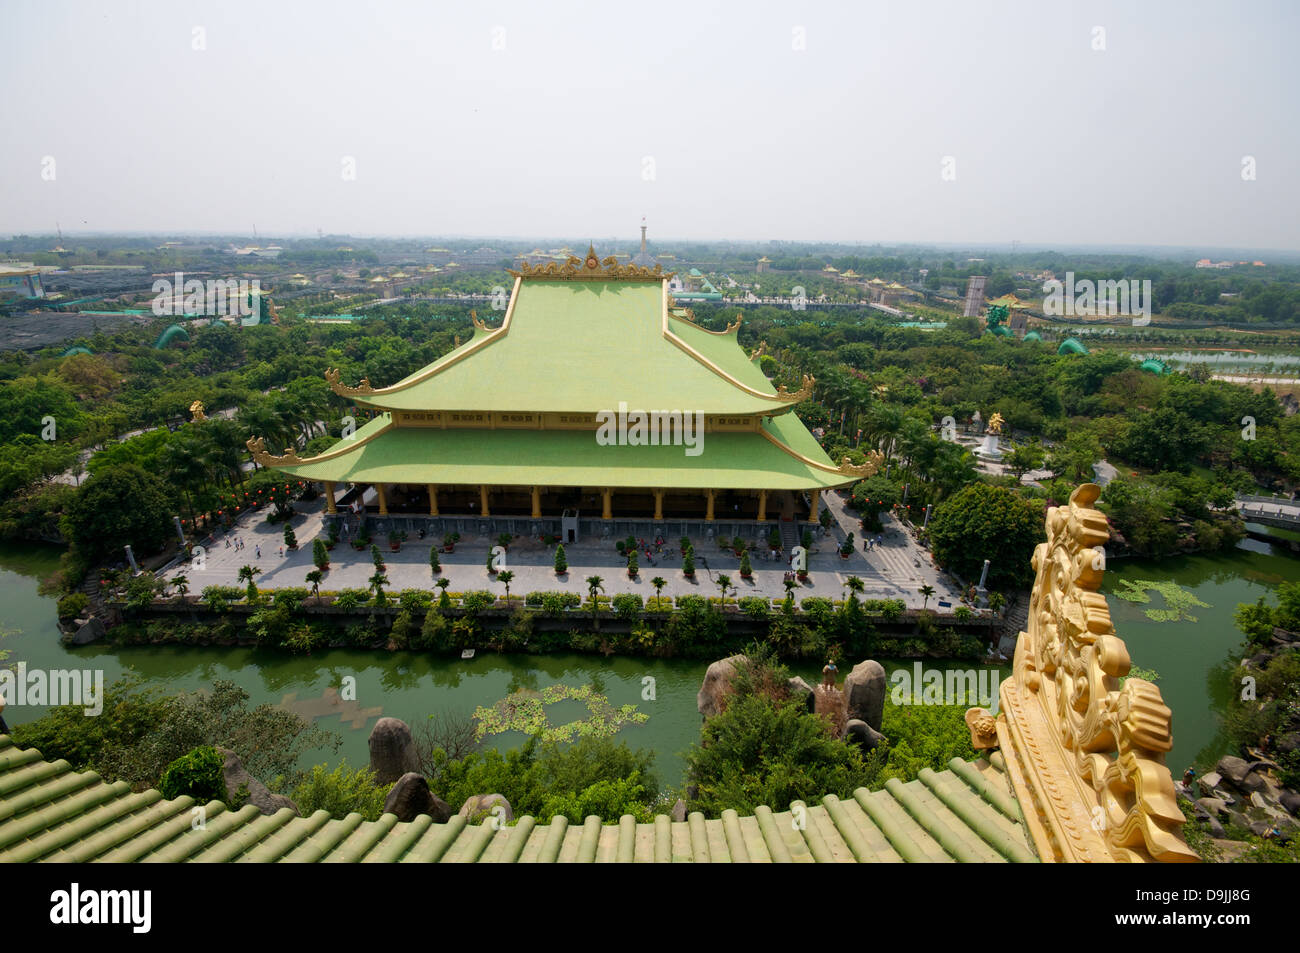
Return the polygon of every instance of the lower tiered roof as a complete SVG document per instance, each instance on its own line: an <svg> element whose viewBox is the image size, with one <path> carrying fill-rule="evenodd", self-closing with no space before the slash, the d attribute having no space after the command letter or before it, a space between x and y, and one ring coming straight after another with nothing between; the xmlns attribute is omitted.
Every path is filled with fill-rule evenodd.
<svg viewBox="0 0 1300 953"><path fill-rule="evenodd" d="M219 801L206 805L206 829L194 830L191 797L165 800L156 789L133 793L125 782L106 783L94 772L74 772L66 761L46 762L36 749L18 750L7 736L0 736L0 862L44 861L65 862L549 862L1032 862L1036 860L998 752L988 761L969 763L955 758L944 772L922 771L919 780L903 783L892 779L882 791L857 790L849 800L827 795L819 806L795 802L791 810L776 812L761 806L750 816L726 810L720 819L707 820L697 812L681 823L660 815L651 823L637 823L630 815L608 826L593 816L576 825L559 818L541 825L528 816L496 829L492 817L477 825L458 817L436 824L427 815L406 823L389 814L372 823L355 814L334 821L322 810L304 819L286 808L266 816L251 804L232 812Z"/></svg>

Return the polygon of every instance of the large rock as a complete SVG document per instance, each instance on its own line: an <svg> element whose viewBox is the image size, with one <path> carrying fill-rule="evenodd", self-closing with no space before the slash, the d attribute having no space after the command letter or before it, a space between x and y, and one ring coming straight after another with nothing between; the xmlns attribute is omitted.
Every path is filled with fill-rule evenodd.
<svg viewBox="0 0 1300 953"><path fill-rule="evenodd" d="M671 810L671 819L675 822L685 822L688 818L686 802L679 797L675 802Z"/></svg>
<svg viewBox="0 0 1300 953"><path fill-rule="evenodd" d="M1244 759L1233 756L1224 756L1217 764L1216 769L1219 774L1233 783L1240 784L1250 772L1249 764Z"/></svg>
<svg viewBox="0 0 1300 953"><path fill-rule="evenodd" d="M885 743L886 738L861 719L850 719L846 724L844 737L846 741L850 741L859 745L864 755Z"/></svg>
<svg viewBox="0 0 1300 953"><path fill-rule="evenodd" d="M67 638L72 645L83 645L92 643L104 637L106 630L101 620L93 616L84 620L75 620L75 631Z"/></svg>
<svg viewBox="0 0 1300 953"><path fill-rule="evenodd" d="M788 679L787 684L792 698L799 700L810 713L814 711L816 703L814 689L801 677L795 676Z"/></svg>
<svg viewBox="0 0 1300 953"><path fill-rule="evenodd" d="M385 716L376 723L369 738L370 768L374 773L376 783L384 785L393 784L405 774L419 769L411 729L401 720Z"/></svg>
<svg viewBox="0 0 1300 953"><path fill-rule="evenodd" d="M438 824L448 821L452 815L451 807L431 792L426 779L417 772L407 772L396 782L386 798L383 811L397 816L400 821L412 821L420 815L430 815Z"/></svg>
<svg viewBox="0 0 1300 953"><path fill-rule="evenodd" d="M708 667L700 690L697 695L697 709L704 718L711 717L721 711L721 700L730 691L731 683L739 665L746 661L746 657L742 653L714 662Z"/></svg>
<svg viewBox="0 0 1300 953"><path fill-rule="evenodd" d="M1219 798L1207 797L1202 797L1195 801L1198 808L1203 809L1209 816L1216 816L1225 812L1227 806L1225 802Z"/></svg>
<svg viewBox="0 0 1300 953"><path fill-rule="evenodd" d="M1300 816L1300 793L1288 790L1284 790L1279 797L1279 804L1293 816Z"/></svg>
<svg viewBox="0 0 1300 953"><path fill-rule="evenodd" d="M288 797L270 792L264 784L249 774L236 753L228 749L219 747L215 749L224 757L223 776L228 796L231 802L238 802L246 795L246 803L252 803L263 815L270 815L285 807L291 809L295 815L300 815L297 805Z"/></svg>
<svg viewBox="0 0 1300 953"><path fill-rule="evenodd" d="M499 794L473 795L465 801L458 813L472 823L480 822L490 815L497 815L503 824L513 820L513 813L511 805L505 797Z"/></svg>
<svg viewBox="0 0 1300 953"><path fill-rule="evenodd" d="M878 732L881 728L887 684L886 673L882 666L874 660L868 660L860 663L851 670L844 683L844 691L848 718L860 720Z"/></svg>

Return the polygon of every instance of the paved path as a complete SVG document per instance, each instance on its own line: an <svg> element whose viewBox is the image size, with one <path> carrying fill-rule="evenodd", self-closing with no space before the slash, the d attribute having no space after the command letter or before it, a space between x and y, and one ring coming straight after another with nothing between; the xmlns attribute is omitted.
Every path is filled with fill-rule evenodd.
<svg viewBox="0 0 1300 953"><path fill-rule="evenodd" d="M596 540L565 545L569 572L558 578L553 571L554 549L533 538L517 538L506 555L506 568L515 573L509 589L514 596L537 590L561 590L587 594L587 576L601 575L606 595L633 591L648 600L656 594L649 580L661 575L667 582L663 595L719 595L714 580L720 572L731 576L735 596L783 597L787 560L769 559L766 551L751 552L753 579L747 582L739 577L739 558L707 539L694 539L697 574L694 582L683 577L677 537L668 540L660 555L640 556L639 578L631 580L611 541ZM858 517L845 510L843 499L833 492L822 495L837 522L828 537L815 530L807 580L795 590L797 600L811 596L843 598L845 577L857 574L865 583L863 598L902 598L909 607L920 607L924 601L917 589L927 582L937 590L928 605L935 607L937 598L957 604L958 595L953 583L934 568L927 553L888 515L884 545L866 554L862 553ZM219 535L208 545L201 566L187 561L167 572L166 576L186 575L193 595L212 584L238 586L238 569L247 564L261 569L255 580L260 588L303 587L312 565L312 540L323 535L321 502L301 504L293 525L300 549L282 553L283 524L267 525L264 510L245 514L230 533ZM464 536L453 553L440 553L440 562L451 591L487 590L504 595L504 586L485 569L486 557L494 538ZM383 540L376 539L385 557L390 593L410 588L432 589L435 578L428 567L432 536L420 541L414 535L394 554ZM331 567L322 585L322 589L366 588L374 570L369 550L358 551L342 539L331 553ZM849 531L855 532L856 552L846 560L838 556L838 545ZM234 547L235 538L243 541L243 550Z"/></svg>

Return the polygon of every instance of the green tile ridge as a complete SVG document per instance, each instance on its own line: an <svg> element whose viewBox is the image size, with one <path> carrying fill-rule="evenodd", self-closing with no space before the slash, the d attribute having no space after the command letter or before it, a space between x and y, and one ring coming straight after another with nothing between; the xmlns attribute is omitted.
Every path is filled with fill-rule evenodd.
<svg viewBox="0 0 1300 953"><path fill-rule="evenodd" d="M919 779L950 810L971 830L978 834L987 844L1009 861L1020 863L1032 862L1036 859L1023 841L1018 841L997 825L993 816L982 814L976 805L983 805L985 811L992 811L991 806L978 797L978 793L963 787L964 797L956 789L958 785L950 780L944 784L944 779L929 768L923 768L919 773Z"/></svg>
<svg viewBox="0 0 1300 953"><path fill-rule="evenodd" d="M1005 789L997 787L972 764L959 758L953 758L949 763L949 770L979 794L982 798L1010 820L1023 826L1023 815L1017 801L1011 796L1008 784ZM1005 780L1005 772L999 772L1001 777Z"/></svg>

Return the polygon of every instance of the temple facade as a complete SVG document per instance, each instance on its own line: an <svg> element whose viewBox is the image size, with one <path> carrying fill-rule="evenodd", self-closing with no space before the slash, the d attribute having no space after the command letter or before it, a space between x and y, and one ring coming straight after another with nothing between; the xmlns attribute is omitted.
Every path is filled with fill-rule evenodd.
<svg viewBox="0 0 1300 953"><path fill-rule="evenodd" d="M330 514L347 507L373 515L380 529L429 525L433 529L556 534L569 543L585 536L636 533L761 535L773 524L816 522L822 490L848 485L876 471L874 459L861 466L832 462L791 409L813 392L810 377L795 391L773 386L759 368L760 348L747 355L737 341L740 318L720 332L708 331L675 305L668 290L673 274L589 252L585 258L513 270L514 290L499 326L474 318L474 336L428 366L391 386L348 385L335 370L326 374L333 391L374 412L373 419L320 456L300 458L295 447L272 456L259 438L248 442L257 463L323 484Z"/></svg>

